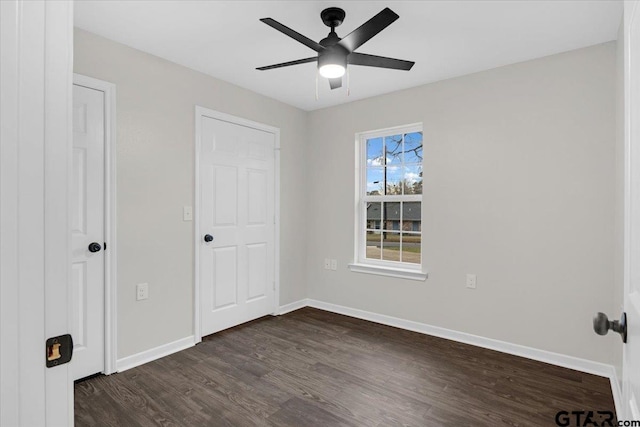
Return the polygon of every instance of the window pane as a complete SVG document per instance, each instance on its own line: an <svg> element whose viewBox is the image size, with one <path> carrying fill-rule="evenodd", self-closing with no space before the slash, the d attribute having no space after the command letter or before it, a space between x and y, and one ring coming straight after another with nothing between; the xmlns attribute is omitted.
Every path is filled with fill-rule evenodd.
<svg viewBox="0 0 640 427"><path fill-rule="evenodd" d="M400 230L400 202L386 202L382 204L383 213L382 211L382 216L384 220L384 230Z"/></svg>
<svg viewBox="0 0 640 427"><path fill-rule="evenodd" d="M382 239L382 259L389 261L400 261L400 233L387 232L383 232Z"/></svg>
<svg viewBox="0 0 640 427"><path fill-rule="evenodd" d="M422 165L409 165L405 166L403 179L404 185L404 194L422 194L422 184L423 180L422 175Z"/></svg>
<svg viewBox="0 0 640 427"><path fill-rule="evenodd" d="M383 195L384 183L384 168L367 168L367 184L366 195Z"/></svg>
<svg viewBox="0 0 640 427"><path fill-rule="evenodd" d="M381 205L383 204L376 202L367 203L366 210L366 229L381 229Z"/></svg>
<svg viewBox="0 0 640 427"><path fill-rule="evenodd" d="M401 164L402 160L402 135L394 135L392 136L385 137L386 155L386 160L388 165L397 165Z"/></svg>
<svg viewBox="0 0 640 427"><path fill-rule="evenodd" d="M421 231L421 202L403 202L402 211L402 231Z"/></svg>
<svg viewBox="0 0 640 427"><path fill-rule="evenodd" d="M375 231L367 231L366 236L366 247L365 254L366 258L373 259L381 259L381 232Z"/></svg>
<svg viewBox="0 0 640 427"><path fill-rule="evenodd" d="M383 151L383 137L368 139L367 142L367 166L384 166Z"/></svg>
<svg viewBox="0 0 640 427"><path fill-rule="evenodd" d="M402 233L402 262L414 263L419 264L421 261L421 234Z"/></svg>
<svg viewBox="0 0 640 427"><path fill-rule="evenodd" d="M411 133L405 134L404 147L404 163L422 163L423 155L423 143L422 132L415 132Z"/></svg>
<svg viewBox="0 0 640 427"><path fill-rule="evenodd" d="M402 167L398 166L388 166L386 169L386 195L401 195L403 186L403 171ZM385 178L383 175L383 181Z"/></svg>

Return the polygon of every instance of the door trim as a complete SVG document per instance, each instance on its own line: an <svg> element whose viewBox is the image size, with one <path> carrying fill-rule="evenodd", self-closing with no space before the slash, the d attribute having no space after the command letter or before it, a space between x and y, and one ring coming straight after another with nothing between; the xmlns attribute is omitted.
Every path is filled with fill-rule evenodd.
<svg viewBox="0 0 640 427"><path fill-rule="evenodd" d="M200 201L199 203L200 183L199 172L201 129L201 118L207 117L267 132L273 134L275 139L274 162L275 191L274 204L275 225L274 229L274 296L273 315L278 314L280 289L280 172L280 129L275 127L195 105L195 134L194 193L194 293L194 342L198 343L202 341L200 302L199 261L200 244L199 215Z"/></svg>
<svg viewBox="0 0 640 427"><path fill-rule="evenodd" d="M633 72L637 72L637 69L631 70L631 51L637 48L636 44L632 46L631 35L631 26L638 13L636 9L640 6L638 1L625 1L623 17L624 63L624 221L624 265L623 280L624 310L629 314L629 306L635 306L634 310L638 308L635 301L630 299L631 293L631 274L632 254L631 241L633 188L632 184L637 173L637 166L632 170L632 115L636 113L632 108L632 80ZM622 376L622 409L618 410L618 418L634 420L640 417L637 406L637 397L633 395L632 384L628 367L627 352L623 349Z"/></svg>
<svg viewBox="0 0 640 427"><path fill-rule="evenodd" d="M105 144L105 210L104 214L105 222L105 240L107 244L107 248L104 253L105 257L104 297L105 307L105 312L104 374L111 374L117 372L117 276L116 193L116 84L75 73L73 77L73 84L100 91L104 93Z"/></svg>

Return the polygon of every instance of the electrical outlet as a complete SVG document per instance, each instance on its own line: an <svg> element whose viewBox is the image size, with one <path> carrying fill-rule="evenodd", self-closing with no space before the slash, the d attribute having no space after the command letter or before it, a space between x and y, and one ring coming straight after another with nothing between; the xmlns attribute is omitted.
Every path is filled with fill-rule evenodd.
<svg viewBox="0 0 640 427"><path fill-rule="evenodd" d="M330 266L331 270L337 270L337 260L335 259L331 259Z"/></svg>
<svg viewBox="0 0 640 427"><path fill-rule="evenodd" d="M331 268L331 260L327 258L325 258L324 261L324 269L328 269L327 270Z"/></svg>
<svg viewBox="0 0 640 427"><path fill-rule="evenodd" d="M142 283L136 285L136 300L143 300L148 299L149 296L148 283Z"/></svg>
<svg viewBox="0 0 640 427"><path fill-rule="evenodd" d="M475 289L476 287L476 275L474 274L467 274L466 277L466 287L471 289Z"/></svg>

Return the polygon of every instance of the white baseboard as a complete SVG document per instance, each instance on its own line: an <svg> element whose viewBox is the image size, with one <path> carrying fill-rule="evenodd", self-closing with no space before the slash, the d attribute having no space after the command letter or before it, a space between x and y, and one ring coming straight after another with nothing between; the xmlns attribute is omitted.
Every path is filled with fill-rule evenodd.
<svg viewBox="0 0 640 427"><path fill-rule="evenodd" d="M301 300L290 303L279 307L277 314L280 315L288 313L305 307L309 305L309 300L307 299L301 299Z"/></svg>
<svg viewBox="0 0 640 427"><path fill-rule="evenodd" d="M117 372L121 372L161 358L177 352L186 349L195 345L194 336L189 336L170 343L166 344L117 360L116 365Z"/></svg>
<svg viewBox="0 0 640 427"><path fill-rule="evenodd" d="M558 366L608 378L610 380L615 407L618 414L622 414L622 395L615 368L611 365L520 345L421 323L334 304L307 298L307 305L311 307L395 327L451 340L547 363Z"/></svg>
<svg viewBox="0 0 640 427"><path fill-rule="evenodd" d="M375 313L310 299L307 304L312 307L332 312L404 329L451 340L539 361L604 377L610 377L613 367L606 364L520 345L457 331L427 324Z"/></svg>
<svg viewBox="0 0 640 427"><path fill-rule="evenodd" d="M611 383L612 393L617 413L620 414L622 409L622 395L615 368L611 365L511 343L408 320L316 300L312 299L303 299L279 307L277 314L282 315L307 306L382 324L476 346L531 359L570 369L609 378ZM185 349L195 345L194 336L191 336L139 353L117 360L117 372L121 372Z"/></svg>
<svg viewBox="0 0 640 427"><path fill-rule="evenodd" d="M618 380L617 373L616 369L611 365L611 372L609 376L611 384L613 398L618 419L624 414L623 408L622 391L620 387L620 381Z"/></svg>

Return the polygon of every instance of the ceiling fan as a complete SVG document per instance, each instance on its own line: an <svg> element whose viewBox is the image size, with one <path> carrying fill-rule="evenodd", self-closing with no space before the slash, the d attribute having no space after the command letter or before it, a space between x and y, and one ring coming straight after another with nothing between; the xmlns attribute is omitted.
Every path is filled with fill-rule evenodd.
<svg viewBox="0 0 640 427"><path fill-rule="evenodd" d="M358 48L400 17L390 9L386 8L342 39L335 33L335 28L343 23L346 14L344 10L336 7L324 9L320 14L322 20L331 30L327 37L318 42L314 41L278 22L271 18L264 18L259 20L319 53L317 56L256 68L261 71L317 61L319 74L324 77L328 78L331 89L341 88L342 84L342 77L345 73L348 64L393 69L409 71L415 62L354 52Z"/></svg>

